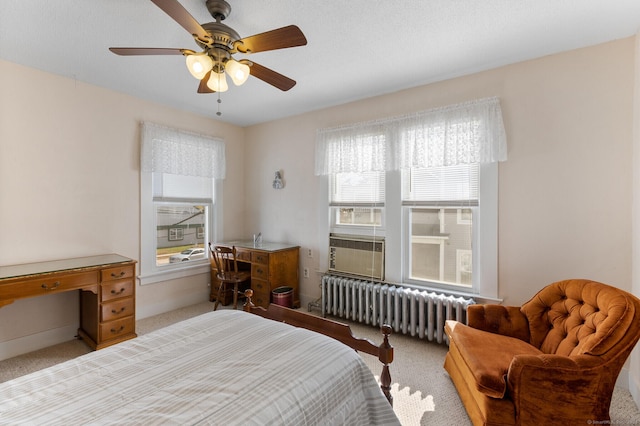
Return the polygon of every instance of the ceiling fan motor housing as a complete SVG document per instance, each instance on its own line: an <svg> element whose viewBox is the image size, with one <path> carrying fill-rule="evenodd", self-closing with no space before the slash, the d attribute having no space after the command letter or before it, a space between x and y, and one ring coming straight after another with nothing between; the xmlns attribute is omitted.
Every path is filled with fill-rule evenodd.
<svg viewBox="0 0 640 426"><path fill-rule="evenodd" d="M213 46L207 46L206 44L200 43L196 37L196 42L201 45L202 48L206 49L215 46L225 48L229 50L233 50L235 41L241 39L238 33L230 27L219 22L211 22L209 23L202 24L202 28L210 34L213 42Z"/></svg>

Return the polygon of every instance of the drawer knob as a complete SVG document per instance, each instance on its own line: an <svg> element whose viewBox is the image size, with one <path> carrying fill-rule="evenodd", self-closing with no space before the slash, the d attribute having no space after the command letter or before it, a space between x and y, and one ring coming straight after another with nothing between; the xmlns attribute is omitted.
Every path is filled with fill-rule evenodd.
<svg viewBox="0 0 640 426"><path fill-rule="evenodd" d="M124 313L122 312L124 312L126 308L124 307L123 307L119 310L121 311L117 311L114 309L111 310L112 314Z"/></svg>
<svg viewBox="0 0 640 426"><path fill-rule="evenodd" d="M113 328L109 331L112 331L110 332L116 334L122 332L124 329L125 328L123 324L119 329L115 329Z"/></svg>
<svg viewBox="0 0 640 426"><path fill-rule="evenodd" d="M115 295L118 294L122 294L126 289L124 288L122 288L118 291L114 290L116 289L111 290L111 294Z"/></svg>
<svg viewBox="0 0 640 426"><path fill-rule="evenodd" d="M116 278L121 277L125 275L125 271L122 271L118 274L112 272L111 275L112 278Z"/></svg>
<svg viewBox="0 0 640 426"><path fill-rule="evenodd" d="M47 286L47 284L42 284L41 286L44 290L48 291L53 290L59 287L60 286L60 282L56 282L51 286Z"/></svg>

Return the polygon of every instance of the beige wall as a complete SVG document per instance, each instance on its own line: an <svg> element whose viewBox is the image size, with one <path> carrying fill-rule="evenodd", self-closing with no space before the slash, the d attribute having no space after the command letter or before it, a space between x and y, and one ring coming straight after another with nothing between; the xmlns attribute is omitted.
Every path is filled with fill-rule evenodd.
<svg viewBox="0 0 640 426"><path fill-rule="evenodd" d="M261 230L268 239L289 239L314 250L315 258L301 257L303 264L313 270L327 254L326 236L315 232L328 219L317 208L320 198L325 197L320 178L313 176L315 129L402 114L489 96L500 96L508 141L509 159L499 167L499 295L509 304L521 304L543 286L556 280L584 277L605 282L631 291L631 175L634 38L624 40L516 64L485 72L369 99L248 128L246 135L247 230ZM303 303L319 296L319 275L300 280ZM283 169L288 184L284 190L275 191L270 188L270 181L276 169Z"/></svg>
<svg viewBox="0 0 640 426"><path fill-rule="evenodd" d="M139 151L139 122L145 120L225 138L229 165L224 185L227 201L224 207L224 227L231 236L242 235L244 199L230 194L242 194L244 183L243 155L244 149L244 129L64 78L5 62L0 63L0 265L4 265L114 252L138 260L140 252ZM0 359L21 350L43 345L66 335L66 340L73 337L78 321L77 293L74 292L19 301L0 309ZM137 310L139 318L205 300L207 293L208 273L193 278L138 287Z"/></svg>

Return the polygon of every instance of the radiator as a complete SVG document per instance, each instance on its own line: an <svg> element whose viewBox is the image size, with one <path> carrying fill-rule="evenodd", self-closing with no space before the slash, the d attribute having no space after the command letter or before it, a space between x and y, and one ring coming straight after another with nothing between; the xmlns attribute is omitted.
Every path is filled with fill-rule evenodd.
<svg viewBox="0 0 640 426"><path fill-rule="evenodd" d="M331 315L375 326L386 324L391 325L394 331L441 343L445 342L444 325L446 319L453 319L466 324L466 311L468 306L476 302L472 299L459 297L360 279L328 275L323 275L322 282L321 308L323 316Z"/></svg>

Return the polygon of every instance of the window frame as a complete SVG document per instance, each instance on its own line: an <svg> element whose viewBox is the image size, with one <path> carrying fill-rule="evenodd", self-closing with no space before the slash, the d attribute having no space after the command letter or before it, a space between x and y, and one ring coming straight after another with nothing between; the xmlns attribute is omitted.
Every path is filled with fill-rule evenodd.
<svg viewBox="0 0 640 426"><path fill-rule="evenodd" d="M144 285L206 273L210 273L210 264L208 250L205 259L198 259L191 262L182 262L159 266L156 263L157 235L157 224L156 205L163 202L153 200L153 173L141 171L140 196L140 212L141 224L140 247L140 272L139 277L140 285ZM221 197L222 191L222 179L213 179L214 203L204 203L200 200L181 199L175 201L181 203L192 203L207 206L207 216L206 223L209 229L205 231L205 249L207 241L216 241L221 234L222 201Z"/></svg>
<svg viewBox="0 0 640 426"><path fill-rule="evenodd" d="M337 192L336 175L330 175L328 179L328 185L329 189L328 196L329 222L330 233L334 233L354 235L373 236L384 236L386 227L386 211L385 200L366 202L350 200L345 200L333 201ZM373 209L380 209L380 225L338 223L337 217L341 208L352 208L356 209L361 208L375 210ZM386 172L375 172L382 174L382 183L384 186L382 194L379 195L385 196L386 186Z"/></svg>
<svg viewBox="0 0 640 426"><path fill-rule="evenodd" d="M440 282L425 280L415 280L410 278L410 235L409 210L426 206L402 206L401 230L402 228L401 246L396 248L401 250L402 271L400 276L401 282L413 287L428 290L444 291L465 296L481 296L494 299L498 299L498 163L480 164L478 196L478 206L461 206L438 204L439 208L470 208L472 212L472 283L471 288Z"/></svg>
<svg viewBox="0 0 640 426"><path fill-rule="evenodd" d="M404 280L405 272L404 261L407 257L405 221L400 189L402 184L401 172L397 170L387 171L385 177L386 194L385 199L385 282L395 285L405 285L409 287L439 292L444 292L465 297L481 297L490 300L498 300L498 178L499 166L497 162L480 164L479 195L480 208L475 219L477 223L473 228L480 246L473 254L472 258L474 275L472 289L453 288L421 283L411 283ZM320 204L324 206L327 215L331 216L330 207L331 176L322 176L319 190L321 195ZM327 221L320 225L319 235L328 236L332 231L331 218L327 216ZM322 244L327 253L320 261L320 268L328 268L328 239ZM364 234L341 229L341 233L357 235L373 235L374 231L369 227L369 234Z"/></svg>

